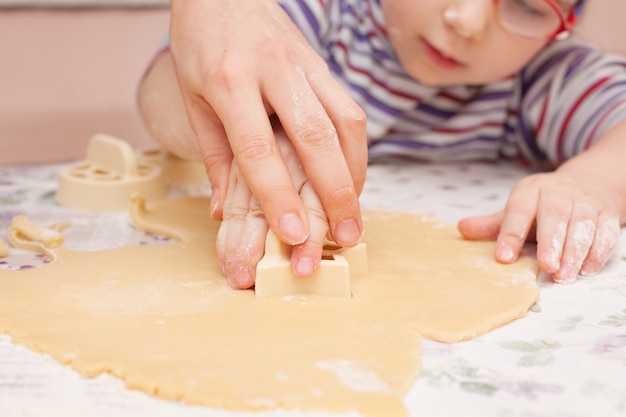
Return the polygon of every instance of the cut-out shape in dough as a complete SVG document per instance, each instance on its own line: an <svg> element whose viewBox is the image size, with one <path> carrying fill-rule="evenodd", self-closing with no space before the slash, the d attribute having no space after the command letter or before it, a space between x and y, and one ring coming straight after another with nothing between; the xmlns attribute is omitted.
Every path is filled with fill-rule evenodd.
<svg viewBox="0 0 626 417"><path fill-rule="evenodd" d="M420 366L420 334L439 341L452 342L472 338L524 315L539 294L536 282L536 261L523 257L513 265L501 265L494 260L494 242L469 242L461 239L455 227L425 217L408 214L364 211L365 240L368 252L368 272L351 279L352 298L304 296L260 298L251 291L231 290L219 270L214 247L219 224L209 219L209 199L160 200L146 207L137 198L133 213L137 226L145 230L164 233L181 241L167 246L117 248L98 252L79 252L58 248L56 260L47 267L35 270L0 271L0 328L16 342L46 354L88 376L108 372L122 379L127 386L169 399L232 410L277 408L306 410L357 411L366 416L405 416L403 398L414 381Z"/></svg>
<svg viewBox="0 0 626 417"><path fill-rule="evenodd" d="M128 208L131 196L135 193L139 193L151 199L157 199L165 197L166 190L161 167L157 165L138 160L132 147L126 141L104 134L96 134L90 140L87 150L86 160L65 169L60 173L58 189L56 197L59 203L66 206L85 209L116 210Z"/></svg>
<svg viewBox="0 0 626 417"><path fill-rule="evenodd" d="M362 242L351 248L344 248L328 245L324 247L323 256L318 268L312 276L306 277L300 277L294 274L291 264L292 247L284 243L270 230L267 235L265 246L265 254L258 264L256 269L255 292L257 296L262 297L301 295L314 295L347 298L351 297L350 284L350 278L367 271L367 264L366 245Z"/></svg>

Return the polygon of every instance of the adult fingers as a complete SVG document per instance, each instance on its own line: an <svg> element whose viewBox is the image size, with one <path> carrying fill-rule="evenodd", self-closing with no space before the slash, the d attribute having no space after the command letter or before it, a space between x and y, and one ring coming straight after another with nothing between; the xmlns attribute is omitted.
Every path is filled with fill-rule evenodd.
<svg viewBox="0 0 626 417"><path fill-rule="evenodd" d="M284 71L273 76L268 84L264 85L264 91L281 121L284 129L296 149L306 173L328 216L332 238L341 245L348 246L356 244L360 239L362 232L362 224L358 199L358 195L365 177L366 157L365 117L351 100L346 100L341 93L337 95L341 102L326 108L309 83L303 69L293 71ZM338 107L348 105L353 109L346 121L337 115L332 119L328 114L341 113ZM332 82L336 93L344 90ZM352 171L358 182L358 190L355 182ZM351 171L349 161L355 166ZM340 141L339 132L344 140Z"/></svg>
<svg viewBox="0 0 626 417"><path fill-rule="evenodd" d="M223 93L213 98L214 107L222 122L232 150L242 176L259 203L270 226L283 241L291 245L302 243L308 237L308 228L305 209L294 185L278 148L267 112L257 87L252 85L240 85L236 87L230 85ZM240 103L237 109L232 109L232 103Z"/></svg>
<svg viewBox="0 0 626 417"><path fill-rule="evenodd" d="M355 187L356 192L359 196L365 182L368 158L368 148L366 128L366 114L356 103L348 93L332 76L325 65L324 70L307 74L307 80L326 111L336 130L343 153Z"/></svg>
<svg viewBox="0 0 626 417"><path fill-rule="evenodd" d="M292 269L295 274L303 277L310 276L319 266L322 254L325 237L328 231L328 220L319 198L309 182L293 145L279 124L275 128L277 142L295 187L299 190L299 194L306 209L309 226L309 236L303 243L293 246L291 259Z"/></svg>
<svg viewBox="0 0 626 417"><path fill-rule="evenodd" d="M227 137L222 125L212 108L200 97L190 94L186 94L186 106L189 121L196 136L199 150L212 187L211 202L211 216L217 220L222 220L223 206L227 192L231 165L233 157Z"/></svg>

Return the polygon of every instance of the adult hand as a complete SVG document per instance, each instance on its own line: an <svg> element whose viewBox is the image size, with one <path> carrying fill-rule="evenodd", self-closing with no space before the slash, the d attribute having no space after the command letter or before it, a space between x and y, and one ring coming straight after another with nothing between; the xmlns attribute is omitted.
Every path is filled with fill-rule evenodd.
<svg viewBox="0 0 626 417"><path fill-rule="evenodd" d="M275 139L269 116L276 114L299 157L308 178L328 217L331 238L341 245L349 246L357 243L363 233L358 197L364 183L367 157L364 113L332 77L325 63L311 47L275 0L171 0L171 47L179 83L192 128L214 189L212 205L213 217L220 218L228 184L228 176L233 155L243 179L257 201L269 225L285 243L298 244L308 239L310 227L304 205L292 181Z"/></svg>
<svg viewBox="0 0 626 417"><path fill-rule="evenodd" d="M268 226L259 204L241 177L237 164L234 161L230 173L230 181L224 207L223 219L218 234L216 245L217 254L223 274L226 276L231 287L240 289L249 288L254 285L257 264L263 255ZM284 133L279 127L276 132L276 139L294 185L299 192L299 196L305 205L310 232L308 237L303 243L293 246L291 261L294 274L304 277L311 275L320 265L325 237L328 231L328 222L320 201L309 182L292 145Z"/></svg>
<svg viewBox="0 0 626 417"><path fill-rule="evenodd" d="M537 243L537 258L539 266L543 271L550 273L555 281L564 283L574 281L579 273L587 275L599 272L612 254L618 241L620 232L620 197L606 183L591 180L587 177L556 172L535 174L522 179L513 189L504 210L490 216L463 219L458 226L462 235L468 239L479 240L496 239L496 259L504 263L510 263L516 260L527 238L535 238Z"/></svg>

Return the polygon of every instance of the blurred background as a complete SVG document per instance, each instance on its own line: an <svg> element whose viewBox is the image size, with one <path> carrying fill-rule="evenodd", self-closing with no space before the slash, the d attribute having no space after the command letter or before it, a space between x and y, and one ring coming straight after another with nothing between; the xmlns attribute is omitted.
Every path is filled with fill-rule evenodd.
<svg viewBox="0 0 626 417"><path fill-rule="evenodd" d="M152 142L136 111L135 90L142 73L167 34L169 26L169 2L165 0L0 0L0 165L72 160L84 158L87 141L95 133L104 132L127 140L137 147L151 146Z"/></svg>
<svg viewBox="0 0 626 417"><path fill-rule="evenodd" d="M95 133L104 132L127 140L138 148L153 145L136 112L135 96L136 86L152 56L161 44L169 28L168 0L0 0L0 165L65 161L83 158L88 139ZM608 50L626 55L626 0L588 0L579 27L580 36Z"/></svg>

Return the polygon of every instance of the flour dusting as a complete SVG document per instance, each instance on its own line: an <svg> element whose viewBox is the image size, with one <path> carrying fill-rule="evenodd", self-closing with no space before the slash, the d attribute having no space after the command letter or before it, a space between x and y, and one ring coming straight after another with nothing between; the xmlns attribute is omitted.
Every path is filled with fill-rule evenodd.
<svg viewBox="0 0 626 417"><path fill-rule="evenodd" d="M552 237L552 245L548 253L547 258L547 262L553 270L558 270L560 265L560 259L562 254L563 246L567 229L567 224L564 222L562 222L557 225L555 232Z"/></svg>
<svg viewBox="0 0 626 417"><path fill-rule="evenodd" d="M380 380L375 372L370 369L359 368L357 362L344 359L336 359L331 361L322 361L316 363L316 367L333 372L345 386L355 391L377 393L391 391L386 383Z"/></svg>

